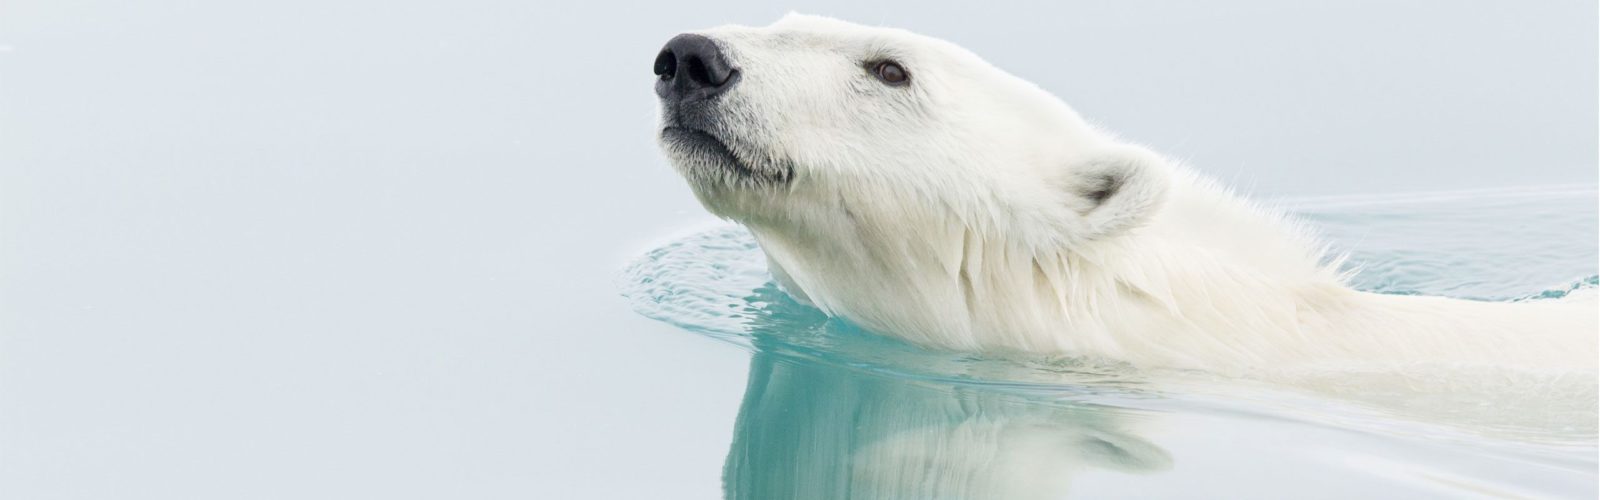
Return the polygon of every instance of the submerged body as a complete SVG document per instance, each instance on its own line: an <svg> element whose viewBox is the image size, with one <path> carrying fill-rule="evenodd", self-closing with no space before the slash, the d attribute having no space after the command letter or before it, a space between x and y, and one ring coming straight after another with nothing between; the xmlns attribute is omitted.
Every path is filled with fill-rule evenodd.
<svg viewBox="0 0 1600 500"><path fill-rule="evenodd" d="M1440 363L1562 368L1595 367L1600 311L1592 300L1501 303L1372 294L1349 289L1319 245L1283 217L1251 205L1181 165L1095 129L1055 97L945 42L897 30L864 27L829 19L792 15L767 28L723 27L674 39L657 59L665 149L708 210L747 225L768 257L774 276L796 298L869 329L931 347L968 351L1052 353L1099 356L1145 365L1219 370L1262 369L1324 363Z"/></svg>

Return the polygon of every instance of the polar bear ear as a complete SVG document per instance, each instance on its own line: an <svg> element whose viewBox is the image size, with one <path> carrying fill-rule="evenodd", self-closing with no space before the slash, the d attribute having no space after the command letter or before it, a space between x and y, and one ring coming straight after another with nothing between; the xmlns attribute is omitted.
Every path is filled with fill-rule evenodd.
<svg viewBox="0 0 1600 500"><path fill-rule="evenodd" d="M1075 198L1074 207L1082 217L1076 240L1088 241L1115 235L1143 224L1164 203L1170 181L1165 161L1157 155L1138 146L1118 145L1091 154L1070 168L1069 195Z"/></svg>

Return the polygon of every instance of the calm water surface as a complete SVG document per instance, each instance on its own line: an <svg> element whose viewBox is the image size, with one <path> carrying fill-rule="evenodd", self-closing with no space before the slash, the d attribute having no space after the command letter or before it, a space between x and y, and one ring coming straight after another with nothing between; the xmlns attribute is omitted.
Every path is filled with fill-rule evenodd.
<svg viewBox="0 0 1600 500"><path fill-rule="evenodd" d="M930 352L869 334L792 301L772 284L753 240L737 227L720 227L684 237L652 251L627 270L620 284L638 312L705 336L734 343L752 352L748 382L722 473L726 495L733 498L1085 498L1157 496L1319 498L1466 496L1592 498L1596 493L1596 375L1593 371L1544 373L1423 367L1395 372L1335 370L1270 381L1227 380L1201 373L1148 371L1066 357L1004 360ZM1355 287L1386 293L1435 294L1490 300L1546 299L1596 285L1596 196L1592 187L1391 196L1280 200L1348 255Z"/></svg>
<svg viewBox="0 0 1600 500"><path fill-rule="evenodd" d="M892 493L918 481L946 492L1145 497L1168 494L1276 498L1518 493L1593 497L1593 424L1561 430L1569 412L1592 412L1593 387L1537 383L1524 403L1483 405L1472 391L1378 391L1357 376L1311 382L1312 392L1041 359L1009 364L913 351L820 318L773 291L741 232L720 229L651 241L711 220L656 148L651 62L664 41L683 30L723 23L767 24L790 9L903 27L947 38L1056 93L1104 126L1254 193L1376 193L1579 182L1591 194L1547 196L1547 204L1471 195L1454 204L1362 205L1341 197L1302 211L1365 264L1361 287L1502 299L1553 289L1594 274L1596 7L1593 2L1462 3L1442 0L1298 3L1264 0L1181 2L888 1L696 2L429 0L10 0L0 3L0 499L713 498L803 487ZM618 271L658 248L656 266L632 267L619 298ZM1524 380L1482 377L1468 387L1529 386ZM1410 378L1424 389L1452 379L1421 375Z"/></svg>

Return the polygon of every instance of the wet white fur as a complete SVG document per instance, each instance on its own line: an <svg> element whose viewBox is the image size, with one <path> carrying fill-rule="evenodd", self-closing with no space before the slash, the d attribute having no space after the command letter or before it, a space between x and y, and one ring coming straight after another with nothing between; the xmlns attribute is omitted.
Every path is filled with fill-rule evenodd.
<svg viewBox="0 0 1600 500"><path fill-rule="evenodd" d="M954 44L900 30L868 27L812 16L790 15L768 27L722 27L699 32L716 40L741 72L741 81L717 102L727 123L714 131L745 164L757 169L791 168L795 179L787 184L749 183L724 166L666 148L708 210L747 225L763 248L780 283L801 300L877 332L931 347L972 351L1089 354L1156 366L1215 369L1292 367L1320 363L1454 363L1545 368L1591 368L1596 365L1597 308L1592 300L1501 303L1363 293L1347 287L1320 245L1281 216L1248 203L1182 165L1094 128L1054 95L994 67ZM884 86L867 71L865 62L884 59L898 60L912 76L909 87ZM1089 195L1109 178L1121 187L1099 204Z"/></svg>

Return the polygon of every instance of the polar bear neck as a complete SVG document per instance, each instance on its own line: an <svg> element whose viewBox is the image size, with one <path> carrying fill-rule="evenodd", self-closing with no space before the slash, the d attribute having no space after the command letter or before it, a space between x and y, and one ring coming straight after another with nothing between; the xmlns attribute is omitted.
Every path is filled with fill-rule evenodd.
<svg viewBox="0 0 1600 500"><path fill-rule="evenodd" d="M998 227L993 219L963 218L953 210L928 210L929 204L889 203L807 211L804 219L745 221L769 259L776 280L799 299L871 330L930 347L963 351L1049 353L1097 356L1149 366L1219 370L1298 366L1348 360L1395 364L1419 362L1585 367L1594 366L1594 307L1585 305L1488 303L1431 297L1384 296L1350 290L1318 243L1285 217L1243 201L1208 180L1179 167L1168 200L1146 224L1121 235L1077 247L1041 246L1015 237L1015 227ZM1558 336L1589 332L1582 340ZM1010 209L996 204L992 214Z"/></svg>
<svg viewBox="0 0 1600 500"><path fill-rule="evenodd" d="M1146 227L1080 248L1044 247L1016 239L1014 228L1000 227L994 220L963 216L955 210L904 210L903 205L839 204L837 210L818 210L801 220L747 222L770 261L776 279L793 294L832 315L847 318L867 328L931 347L966 350L1087 353L1167 364L1198 354L1197 349L1222 350L1236 358L1262 355L1203 332L1247 330L1292 336L1299 329L1299 304L1305 294L1334 293L1344 290L1305 238L1272 215L1244 204L1200 177L1180 172L1171 201ZM1015 209L991 199L994 213Z"/></svg>

